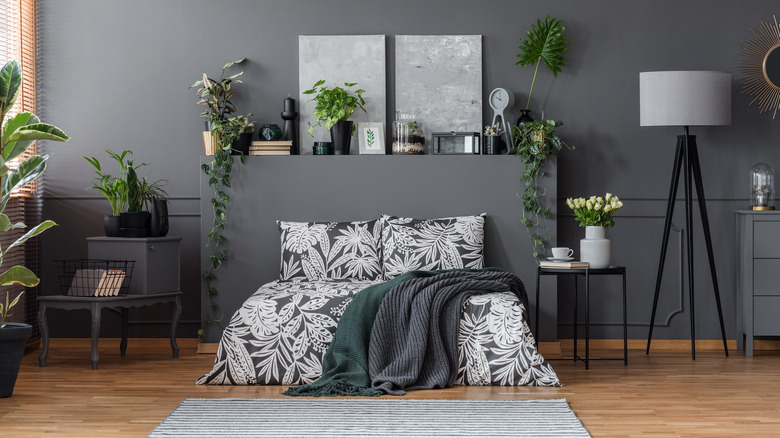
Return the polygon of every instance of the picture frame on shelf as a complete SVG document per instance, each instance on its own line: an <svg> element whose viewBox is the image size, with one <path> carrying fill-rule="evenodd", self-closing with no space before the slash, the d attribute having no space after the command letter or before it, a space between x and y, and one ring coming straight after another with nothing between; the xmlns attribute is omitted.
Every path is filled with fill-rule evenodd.
<svg viewBox="0 0 780 438"><path fill-rule="evenodd" d="M358 122L357 131L359 139L359 155L372 154L386 154L385 145L384 124L381 122Z"/></svg>

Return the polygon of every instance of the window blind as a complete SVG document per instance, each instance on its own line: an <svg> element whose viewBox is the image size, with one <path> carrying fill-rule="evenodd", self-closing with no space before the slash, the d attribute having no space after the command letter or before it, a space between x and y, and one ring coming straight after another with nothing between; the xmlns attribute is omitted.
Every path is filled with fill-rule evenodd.
<svg viewBox="0 0 780 438"><path fill-rule="evenodd" d="M0 0L0 65L12 59L17 59L21 65L23 78L16 103L7 116L22 112L37 113L37 0ZM23 222L30 227L41 222L41 201L36 181L12 193L12 198L8 203L4 212L14 222ZM18 322L26 322L33 325L33 340L38 338L36 321L37 305L37 288L28 289L20 286L0 287L0 297L5 298L5 292L10 291L12 297L25 290L25 297L12 312L13 316L8 320ZM3 257L1 270L5 270L15 265L24 265L39 275L39 245L36 239L31 239L21 246L13 249ZM24 234L26 230L14 230L0 234L0 247L5 248ZM22 158L38 152L38 146L34 144ZM11 167L18 163L9 163Z"/></svg>

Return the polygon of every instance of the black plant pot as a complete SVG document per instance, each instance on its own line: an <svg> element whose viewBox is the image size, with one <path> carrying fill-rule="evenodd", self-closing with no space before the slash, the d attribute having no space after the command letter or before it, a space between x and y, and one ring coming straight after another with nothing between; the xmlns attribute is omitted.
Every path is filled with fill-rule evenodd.
<svg viewBox="0 0 780 438"><path fill-rule="evenodd" d="M120 213L120 237L146 237L149 233L149 212L145 211L140 212L124 212Z"/></svg>
<svg viewBox="0 0 780 438"><path fill-rule="evenodd" d="M353 121L339 121L330 129L331 141L333 145L334 155L349 155L352 133Z"/></svg>
<svg viewBox="0 0 780 438"><path fill-rule="evenodd" d="M7 323L6 327L0 328L0 398L9 397L13 394L15 384L22 360L26 342L30 338L32 330L32 326L28 324L18 323Z"/></svg>
<svg viewBox="0 0 780 438"><path fill-rule="evenodd" d="M120 237L120 217L112 215L104 215L104 232L107 237Z"/></svg>
<svg viewBox="0 0 780 438"><path fill-rule="evenodd" d="M501 154L503 148L503 144L501 136L485 136L485 145L483 149L483 153L489 155L496 155Z"/></svg>
<svg viewBox="0 0 780 438"><path fill-rule="evenodd" d="M231 154L236 155L243 153L243 155L248 155L250 146L252 141L253 132L248 133L241 133L239 139L233 143L232 148Z"/></svg>

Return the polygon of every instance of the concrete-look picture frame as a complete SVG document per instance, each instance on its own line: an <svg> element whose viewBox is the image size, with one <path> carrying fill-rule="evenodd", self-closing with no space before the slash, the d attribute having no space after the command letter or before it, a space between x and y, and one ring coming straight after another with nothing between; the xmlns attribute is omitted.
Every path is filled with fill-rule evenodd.
<svg viewBox="0 0 780 438"><path fill-rule="evenodd" d="M357 133L359 140L359 154L385 154L384 129L384 123L380 122L358 122L357 127Z"/></svg>

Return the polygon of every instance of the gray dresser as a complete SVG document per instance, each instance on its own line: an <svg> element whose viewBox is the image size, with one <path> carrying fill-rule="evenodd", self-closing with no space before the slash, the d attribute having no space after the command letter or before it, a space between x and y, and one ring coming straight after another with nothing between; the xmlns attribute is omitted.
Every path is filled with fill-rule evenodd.
<svg viewBox="0 0 780 438"><path fill-rule="evenodd" d="M763 336L780 336L780 211L762 211L738 210L736 214L737 220L737 310L736 314L737 328L737 350L745 349L746 356L753 356L753 338Z"/></svg>
<svg viewBox="0 0 780 438"><path fill-rule="evenodd" d="M135 260L134 268L129 287L128 294L133 295L145 295L180 291L180 243L182 237L171 236L167 237L145 238L87 237L88 251L88 258L93 259Z"/></svg>

